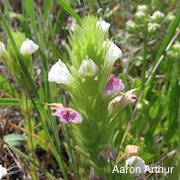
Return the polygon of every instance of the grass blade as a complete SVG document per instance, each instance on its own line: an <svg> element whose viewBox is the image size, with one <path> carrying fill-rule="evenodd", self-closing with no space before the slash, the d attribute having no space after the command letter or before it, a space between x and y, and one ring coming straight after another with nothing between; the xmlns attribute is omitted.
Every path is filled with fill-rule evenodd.
<svg viewBox="0 0 180 180"><path fill-rule="evenodd" d="M78 24L81 25L81 19L77 13L63 0L57 0L57 2L59 2L63 7L71 16L75 18Z"/></svg>

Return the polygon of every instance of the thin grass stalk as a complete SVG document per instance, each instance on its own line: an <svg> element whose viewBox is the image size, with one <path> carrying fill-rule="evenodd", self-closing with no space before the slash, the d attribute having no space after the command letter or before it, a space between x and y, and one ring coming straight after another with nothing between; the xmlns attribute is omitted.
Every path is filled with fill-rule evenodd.
<svg viewBox="0 0 180 180"><path fill-rule="evenodd" d="M143 57L142 69L141 76L141 92L143 90L145 86L146 76L147 62L147 52L148 38L148 33L147 26L146 24L146 29L144 35L144 42Z"/></svg>
<svg viewBox="0 0 180 180"><path fill-rule="evenodd" d="M179 103L178 114L178 137L180 137L180 100L179 99ZM179 151L178 155L180 160L180 138L179 139L179 143L178 141L179 145L179 150L178 153ZM178 180L180 180L180 172L178 172ZM179 161L178 163L180 163Z"/></svg>
<svg viewBox="0 0 180 180"><path fill-rule="evenodd" d="M78 24L81 25L81 19L77 13L63 0L55 0L63 6L63 7L71 16L75 18Z"/></svg>
<svg viewBox="0 0 180 180"><path fill-rule="evenodd" d="M30 20L31 25L33 30L33 34L36 38L37 40L38 38L37 34L36 31L37 33L36 24L35 16L34 7L34 0L26 0L26 6Z"/></svg>
<svg viewBox="0 0 180 180"><path fill-rule="evenodd" d="M72 162L73 171L74 169L76 176L77 174L77 166L75 165L75 161L74 160L75 154L73 152L73 147L71 145L71 140L72 140L69 134L69 131L67 126L65 126L65 130L63 126L62 125L62 128L64 132L64 133L66 136L67 143L69 152L70 158Z"/></svg>
<svg viewBox="0 0 180 180"><path fill-rule="evenodd" d="M45 47L44 43L43 32L40 20L40 17L38 13L36 13L37 15L38 26L39 32L40 41L42 46L40 48L42 53L41 54L42 59L43 63L43 77L45 77L45 98L46 102L52 102L52 98L50 97L53 97L48 95L52 94L52 92L51 88L50 88L47 76L48 72L48 66L47 59L45 55ZM57 129L57 124L55 119L50 115L50 116L45 113L45 114L47 118L50 123L53 134L54 137L57 150L60 156L62 157L61 149L61 145L58 134Z"/></svg>
<svg viewBox="0 0 180 180"><path fill-rule="evenodd" d="M94 0L89 0L89 7L90 11L93 11L94 9Z"/></svg>
<svg viewBox="0 0 180 180"><path fill-rule="evenodd" d="M24 126L27 131L28 137L28 147L27 145L29 152L29 157L35 162L37 162L37 159L35 153L35 146L34 148L35 142L33 138L34 128L34 123L32 119L32 113L31 115L32 110L29 105L28 100L27 94L26 93L22 91L22 103L21 105L23 118L24 123L23 121ZM36 167L32 164L31 164L29 169L28 167L28 170L31 176L32 180L37 180Z"/></svg>

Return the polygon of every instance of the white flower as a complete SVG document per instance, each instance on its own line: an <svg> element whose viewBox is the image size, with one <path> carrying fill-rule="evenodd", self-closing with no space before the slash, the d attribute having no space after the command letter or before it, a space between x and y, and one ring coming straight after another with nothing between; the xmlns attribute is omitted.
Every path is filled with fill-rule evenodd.
<svg viewBox="0 0 180 180"><path fill-rule="evenodd" d="M59 61L54 64L51 68L48 74L48 81L52 82L56 82L58 84L70 85L70 80L71 76L69 71L67 67L61 60L60 58Z"/></svg>
<svg viewBox="0 0 180 180"><path fill-rule="evenodd" d="M34 52L40 47L36 44L31 40L30 40L27 38L22 44L20 49L20 53L23 55L27 54L25 53L29 54L29 55L34 53Z"/></svg>
<svg viewBox="0 0 180 180"><path fill-rule="evenodd" d="M96 65L92 59L87 60L89 61L85 60L83 60L78 71L80 75L84 76L88 75L92 76L96 75L99 70L98 66Z"/></svg>
<svg viewBox="0 0 180 180"><path fill-rule="evenodd" d="M128 166L131 167L135 168L134 175L138 176L145 173L146 167L146 166L143 160L138 156L132 156L128 158L125 163L125 166L128 167Z"/></svg>
<svg viewBox="0 0 180 180"><path fill-rule="evenodd" d="M103 32L107 32L109 30L110 24L104 21L105 20L101 20L97 22L96 25L97 26L99 26L102 30Z"/></svg>
<svg viewBox="0 0 180 180"><path fill-rule="evenodd" d="M122 52L120 48L112 42L111 43L111 44L106 54L105 58L105 62L108 62L113 63L122 56ZM104 45L108 42L104 41L103 46L106 46Z"/></svg>
<svg viewBox="0 0 180 180"><path fill-rule="evenodd" d="M0 165L0 179L3 179L1 178L7 174L7 172L6 168L2 167L2 165Z"/></svg>
<svg viewBox="0 0 180 180"><path fill-rule="evenodd" d="M1 41L0 43L0 58L2 56L3 52L4 50L5 52L5 46Z"/></svg>

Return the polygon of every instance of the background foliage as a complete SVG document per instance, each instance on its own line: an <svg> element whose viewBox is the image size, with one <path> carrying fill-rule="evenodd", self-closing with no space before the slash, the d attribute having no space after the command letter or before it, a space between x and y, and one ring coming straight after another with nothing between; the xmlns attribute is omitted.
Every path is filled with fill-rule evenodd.
<svg viewBox="0 0 180 180"><path fill-rule="evenodd" d="M178 164L180 157L178 150L180 131L178 127L180 123L180 115L178 117L178 110L180 114L180 75L179 69L180 65L180 29L179 20L180 22L179 2L172 0L155 0L149 1L145 0L137 1L84 0L71 1L57 0L53 0L35 1L31 0L13 1L9 0L0 2L1 14L0 40L6 44L7 40L11 42L22 70L24 77L24 82L21 86L17 85L16 80L10 76L1 62L0 67L0 110L1 114L0 119L2 123L0 130L1 137L4 137L5 145L1 144L0 153L1 158L0 163L6 165L9 170L8 178L29 178L28 171L34 179L42 179L45 175L50 179L61 177L68 179L76 177L77 179L83 176L92 176L89 167L84 166L85 162L79 158L79 153L75 150L71 130L65 126L61 124L53 117L46 103L61 102L68 104L70 100L68 94L61 89L57 89L56 85L47 81L47 76L50 66L56 62L60 56L64 61L70 63L68 55L65 49L65 45L68 41L69 30L73 29L75 22L81 25L81 18L89 14L93 14L104 19L111 24L109 34L121 48L123 53L122 59L115 63L114 73L123 79L126 89L140 88L137 92L138 101L135 107L127 107L121 114L121 125L114 128L117 135L116 144L116 148L123 152L126 145L131 144L137 144L141 149L139 155L145 160L146 164L153 166L157 164L167 167L175 167L172 174L164 174L146 175L155 179L178 179L178 173L180 170ZM149 16L158 10L165 14L164 20L160 24L160 29L152 35L146 35L146 29L141 29L137 34L131 34L126 31L126 21L133 20L136 9L139 4L147 4ZM34 40L40 47L39 52L33 55L33 65L36 77L32 79L24 65L11 33L12 29L14 31L18 30L25 33L26 37ZM28 144L27 138L28 130L22 126L24 119L22 115L22 106L23 98L21 94L22 87L27 92L28 102L32 106L33 116L32 126L34 130L31 134L33 140L34 148L27 148ZM41 173L36 173L34 176L30 173L32 169L28 169L28 163L33 163L32 168L38 169ZM33 152L36 160L32 162L32 160L28 155L29 151Z"/></svg>

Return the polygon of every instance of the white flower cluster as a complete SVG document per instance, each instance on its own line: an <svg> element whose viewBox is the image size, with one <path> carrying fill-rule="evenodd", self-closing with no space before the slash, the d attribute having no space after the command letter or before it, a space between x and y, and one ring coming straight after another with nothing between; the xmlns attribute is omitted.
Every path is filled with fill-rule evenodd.
<svg viewBox="0 0 180 180"><path fill-rule="evenodd" d="M72 77L66 65L59 59L59 61L52 66L48 75L48 81L57 83L58 84L63 84L68 86L70 85L71 77ZM103 46L103 47L107 45L109 48L106 54L104 63L108 63L111 64L115 62L116 60L122 56L122 52L120 48L112 42L110 41L104 41ZM99 69L99 68L93 60L92 59L84 60L86 59L82 60L82 61L78 71L81 76L94 76L98 73ZM110 24L102 20L98 22L97 21L96 26L99 26L102 30L104 32L108 31Z"/></svg>

